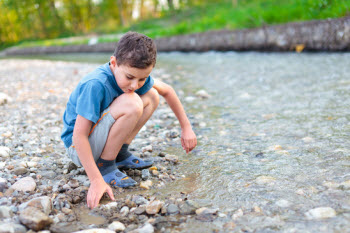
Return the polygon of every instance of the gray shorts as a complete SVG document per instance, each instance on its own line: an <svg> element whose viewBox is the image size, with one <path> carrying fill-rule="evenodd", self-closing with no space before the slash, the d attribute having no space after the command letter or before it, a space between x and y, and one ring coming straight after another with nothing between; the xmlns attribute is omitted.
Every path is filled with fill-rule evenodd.
<svg viewBox="0 0 350 233"><path fill-rule="evenodd" d="M115 120L112 116L108 107L107 109L103 111L99 119L96 124L93 125L88 138L91 148L93 156L96 162L101 155L107 140L107 138L109 134L110 129L115 122ZM74 145L73 145L66 149L69 157L76 165L82 167L81 163Z"/></svg>

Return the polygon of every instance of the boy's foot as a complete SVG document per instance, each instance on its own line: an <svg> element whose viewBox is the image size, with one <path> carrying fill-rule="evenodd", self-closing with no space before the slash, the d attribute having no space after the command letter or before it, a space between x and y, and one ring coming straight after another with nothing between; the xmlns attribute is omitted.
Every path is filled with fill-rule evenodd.
<svg viewBox="0 0 350 233"><path fill-rule="evenodd" d="M119 168L123 168L138 169L142 169L150 167L153 165L153 160L143 160L133 155L130 156L124 160L119 162L116 162L116 166Z"/></svg>
<svg viewBox="0 0 350 233"><path fill-rule="evenodd" d="M103 176L104 179L106 183L107 183L114 187L119 187L124 188L134 186L138 183L137 182L122 172L118 169L115 170L104 175Z"/></svg>

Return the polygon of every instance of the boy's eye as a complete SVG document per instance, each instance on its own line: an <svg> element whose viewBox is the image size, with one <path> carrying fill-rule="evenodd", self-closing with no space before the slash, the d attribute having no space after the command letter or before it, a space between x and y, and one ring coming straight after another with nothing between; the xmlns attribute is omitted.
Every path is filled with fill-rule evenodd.
<svg viewBox="0 0 350 233"><path fill-rule="evenodd" d="M132 77L128 77L127 75L127 79L132 80Z"/></svg>
<svg viewBox="0 0 350 233"><path fill-rule="evenodd" d="M140 79L139 82L143 82L147 79Z"/></svg>

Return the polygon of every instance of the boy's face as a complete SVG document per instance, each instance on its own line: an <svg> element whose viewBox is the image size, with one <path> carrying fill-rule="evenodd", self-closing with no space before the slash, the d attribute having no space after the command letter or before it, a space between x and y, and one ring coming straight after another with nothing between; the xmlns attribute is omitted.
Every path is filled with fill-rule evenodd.
<svg viewBox="0 0 350 233"><path fill-rule="evenodd" d="M128 66L129 65L117 65L116 57L112 56L111 55L110 68L115 77L116 81L118 85L124 93L131 93L140 88L143 86L147 78L150 74L153 68L153 66L152 65L144 69L137 68Z"/></svg>

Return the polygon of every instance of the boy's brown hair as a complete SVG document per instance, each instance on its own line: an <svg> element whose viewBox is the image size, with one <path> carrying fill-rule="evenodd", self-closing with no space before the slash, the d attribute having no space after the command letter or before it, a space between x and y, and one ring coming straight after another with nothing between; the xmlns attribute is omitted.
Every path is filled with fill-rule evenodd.
<svg viewBox="0 0 350 233"><path fill-rule="evenodd" d="M113 56L115 56L117 61L118 66L121 65L127 65L131 67L143 69L148 67L151 65L155 66L156 62L156 58L157 52L156 46L153 40L145 35L135 32L128 32L120 39L117 45Z"/></svg>

